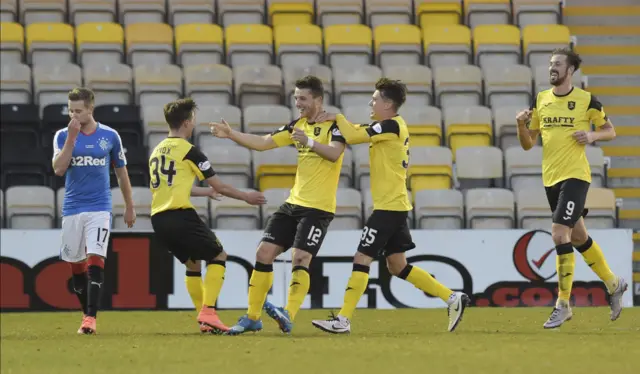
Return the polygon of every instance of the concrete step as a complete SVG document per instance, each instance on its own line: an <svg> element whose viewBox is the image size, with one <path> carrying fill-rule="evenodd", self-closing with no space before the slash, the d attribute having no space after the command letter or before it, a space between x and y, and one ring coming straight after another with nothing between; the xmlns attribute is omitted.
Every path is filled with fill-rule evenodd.
<svg viewBox="0 0 640 374"><path fill-rule="evenodd" d="M611 157L611 162L610 167L613 168L632 168L640 164L640 158L636 157Z"/></svg>
<svg viewBox="0 0 640 374"><path fill-rule="evenodd" d="M565 6L571 7L590 6L597 6L602 5L603 1L601 0L565 0ZM637 0L609 0L605 2L609 5L614 6L634 5L638 5Z"/></svg>
<svg viewBox="0 0 640 374"><path fill-rule="evenodd" d="M640 147L640 136L622 136L618 134L616 138L611 141L607 141L607 145L612 146L631 146ZM640 165L640 158L638 158L637 161Z"/></svg>
<svg viewBox="0 0 640 374"><path fill-rule="evenodd" d="M603 145L607 143L603 141L603 144L600 144L605 156L614 157L640 157L640 147L634 146L615 146ZM639 171L638 175L640 178L640 173Z"/></svg>
<svg viewBox="0 0 640 374"><path fill-rule="evenodd" d="M634 105L640 102L640 96L633 96L611 95L597 95L598 100L605 106L605 111L607 106L611 105L615 106L626 105Z"/></svg>
<svg viewBox="0 0 640 374"><path fill-rule="evenodd" d="M585 66L581 66L582 73L589 76L594 75L617 75L621 76L636 75L640 75L640 65L636 60L626 64L586 64Z"/></svg>
<svg viewBox="0 0 640 374"><path fill-rule="evenodd" d="M608 188L635 188L640 187L640 168L626 168L622 169L618 168L609 168L608 171Z"/></svg>
<svg viewBox="0 0 640 374"><path fill-rule="evenodd" d="M640 60L640 44L632 45L582 45L578 44L575 48L576 52L580 54L585 65L632 65L636 63Z"/></svg>
<svg viewBox="0 0 640 374"><path fill-rule="evenodd" d="M640 26L628 26L624 25L608 26L595 26L591 25L587 26L573 25L568 25L571 35L579 36L627 36L640 35Z"/></svg>
<svg viewBox="0 0 640 374"><path fill-rule="evenodd" d="M622 228L632 229L636 230L640 229L640 220L621 219L619 227Z"/></svg>
<svg viewBox="0 0 640 374"><path fill-rule="evenodd" d="M634 209L626 209L622 208L619 213L619 218L625 222L623 227L628 228L636 229L640 229L640 210Z"/></svg>
<svg viewBox="0 0 640 374"><path fill-rule="evenodd" d="M628 127L636 126L640 125L640 116L626 115L617 115L609 113L609 108L608 106L604 108L606 113L610 117L613 124L617 127L623 126Z"/></svg>
<svg viewBox="0 0 640 374"><path fill-rule="evenodd" d="M587 45L604 46L613 44L617 45L632 46L640 44L640 35L582 35L576 37L577 45Z"/></svg>
<svg viewBox="0 0 640 374"><path fill-rule="evenodd" d="M635 117L640 116L640 106L636 105L630 106L609 106L605 109L608 115L614 116L612 115L619 116L633 116Z"/></svg>
<svg viewBox="0 0 640 374"><path fill-rule="evenodd" d="M587 81L589 89L587 90L591 91L595 87L636 87L640 88L640 75L617 75L613 76L599 75L589 75Z"/></svg>
<svg viewBox="0 0 640 374"><path fill-rule="evenodd" d="M596 6L570 6L568 5L563 8L563 24L569 25L600 26L616 26L627 25L632 26L640 24L640 6L636 1L634 4L624 5L602 5L602 2Z"/></svg>

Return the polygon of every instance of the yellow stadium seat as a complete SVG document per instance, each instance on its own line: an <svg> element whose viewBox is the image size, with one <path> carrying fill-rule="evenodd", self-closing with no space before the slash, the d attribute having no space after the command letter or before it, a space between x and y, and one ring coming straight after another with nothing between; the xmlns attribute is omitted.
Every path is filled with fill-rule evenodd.
<svg viewBox="0 0 640 374"><path fill-rule="evenodd" d="M19 63L23 60L24 52L24 30L21 24L10 22L2 22L0 25L0 58L3 64Z"/></svg>
<svg viewBox="0 0 640 374"><path fill-rule="evenodd" d="M268 65L271 63L273 38L272 29L268 26L260 24L247 24L239 25L226 26L225 33L225 39L228 64L234 67L242 65Z"/></svg>
<svg viewBox="0 0 640 374"><path fill-rule="evenodd" d="M418 21L418 25L423 28L427 26L436 25L445 25L458 24L462 23L462 8L460 0L415 0L414 3L416 17Z"/></svg>
<svg viewBox="0 0 640 374"><path fill-rule="evenodd" d="M452 150L454 159L455 159L456 152L459 148L471 146L491 146L493 142L492 118L490 109L482 106L470 106L468 107L450 107L444 109L444 118L445 124L446 142Z"/></svg>
<svg viewBox="0 0 640 374"><path fill-rule="evenodd" d="M269 17L269 23L274 27L282 25L295 25L314 24L314 0L267 0Z"/></svg>
<svg viewBox="0 0 640 374"><path fill-rule="evenodd" d="M74 34L73 27L69 25L60 23L38 23L27 26L26 31L26 41L28 53L27 57L27 61L33 65L48 64L62 64L72 62L74 53Z"/></svg>
<svg viewBox="0 0 640 374"><path fill-rule="evenodd" d="M85 23L77 26L76 31L76 42L78 54L78 59L83 66L94 64L117 64L123 61L124 51L124 32L120 24L106 23Z"/></svg>
<svg viewBox="0 0 640 374"><path fill-rule="evenodd" d="M590 227L601 229L606 229L615 228L617 220L616 213L616 200L614 191L612 189L591 187L588 192L584 208L589 209L589 213L584 219L586 224Z"/></svg>
<svg viewBox="0 0 640 374"><path fill-rule="evenodd" d="M135 67L144 64L170 64L173 59L174 50L173 35L173 30L169 25L160 23L137 23L126 26L125 31L126 44L127 62Z"/></svg>
<svg viewBox="0 0 640 374"><path fill-rule="evenodd" d="M464 12L466 16L466 24L473 29L479 25L504 24L511 24L511 0L463 0L464 4Z"/></svg>
<svg viewBox="0 0 640 374"><path fill-rule="evenodd" d="M513 65L518 64L520 60L520 53L521 49L520 42L520 30L516 27L512 25L480 25L473 30L473 34L475 54L475 63L481 67L488 66L504 65L508 64Z"/></svg>
<svg viewBox="0 0 640 374"><path fill-rule="evenodd" d="M412 0L396 0L392 1L384 0L366 0L366 10L367 24L374 28L380 25L389 24L412 24L413 7Z"/></svg>
<svg viewBox="0 0 640 374"><path fill-rule="evenodd" d="M294 147L282 147L256 155L257 151L253 151L254 169L254 173L257 187L260 191L264 191L268 189L279 188L291 188L294 183L297 166L297 149Z"/></svg>
<svg viewBox="0 0 640 374"><path fill-rule="evenodd" d="M175 46L178 64L184 66L189 66L203 64L219 64L224 62L223 41L223 34L222 30L218 25L210 24L183 24L175 27Z"/></svg>
<svg viewBox="0 0 640 374"><path fill-rule="evenodd" d="M419 28L415 25L395 24L396 25L389 24L375 27L373 34L376 63L384 69L385 67L398 65L402 66L417 65L421 64L421 33Z"/></svg>
<svg viewBox="0 0 640 374"><path fill-rule="evenodd" d="M324 33L326 64L335 67L355 67L369 64L371 58L372 36L371 29L367 26L359 24L352 25L335 25L324 27Z"/></svg>
<svg viewBox="0 0 640 374"><path fill-rule="evenodd" d="M433 190L450 189L452 186L453 176L452 165L453 159L451 150L445 147L435 146L412 146L410 149L410 164L408 170L408 183L414 199L417 192L423 190Z"/></svg>
<svg viewBox="0 0 640 374"><path fill-rule="evenodd" d="M318 65L323 62L322 31L319 26L303 24L299 25L285 25L274 26L274 35L275 51L277 58L277 64L283 67L283 69L290 68L306 67Z"/></svg>
<svg viewBox="0 0 640 374"><path fill-rule="evenodd" d="M98 22L107 23L114 22L118 22L117 17L117 0L74 0L69 2L69 18L71 24L78 25L85 23Z"/></svg>
<svg viewBox="0 0 640 374"><path fill-rule="evenodd" d="M215 2L208 0L168 0L169 23L174 27L185 24L215 24Z"/></svg>
<svg viewBox="0 0 640 374"><path fill-rule="evenodd" d="M426 64L431 67L438 66L444 66L465 65L472 62L471 35L471 31L467 26L463 25L452 24L450 25L429 25L423 28L423 45Z"/></svg>
<svg viewBox="0 0 640 374"><path fill-rule="evenodd" d="M18 0L4 0L0 2L0 22L14 22L18 20ZM2 208L0 204L0 213ZM0 225L2 221L0 217Z"/></svg>
<svg viewBox="0 0 640 374"><path fill-rule="evenodd" d="M403 117L407 125L410 136L410 142L411 146L440 146L442 142L442 115L439 108L428 106L409 106L406 108L403 107Z"/></svg>
<svg viewBox="0 0 640 374"><path fill-rule="evenodd" d="M567 47L571 41L571 36L569 28L563 25L530 25L523 28L522 34L524 57L524 63L531 66L547 66L549 58L550 52L557 48Z"/></svg>
<svg viewBox="0 0 640 374"><path fill-rule="evenodd" d="M62 23L66 22L67 8L67 0L19 0L20 6L20 19L23 24L27 26L36 23Z"/></svg>

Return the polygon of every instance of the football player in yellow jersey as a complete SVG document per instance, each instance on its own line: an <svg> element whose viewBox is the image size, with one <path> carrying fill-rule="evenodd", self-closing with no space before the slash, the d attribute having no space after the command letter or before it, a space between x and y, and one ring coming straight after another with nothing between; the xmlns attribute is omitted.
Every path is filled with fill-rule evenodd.
<svg viewBox="0 0 640 374"><path fill-rule="evenodd" d="M596 141L607 141L615 138L615 129L605 113L602 104L590 93L572 85L572 75L579 69L581 61L579 55L569 49L557 49L552 54L549 68L551 88L538 93L529 109L517 114L518 136L522 149L529 150L536 144L538 135L542 135L543 152L542 175L548 201L553 214L552 235L557 255L556 265L559 282L557 303L549 318L544 324L544 328L557 328L572 317L570 299L575 263L574 246L590 267L604 282L610 294L611 320L616 320L622 311L622 296L628 287L626 281L611 271L599 246L588 234L583 218L589 213L585 207L587 194L591 181L591 172L585 152L585 146Z"/></svg>
<svg viewBox="0 0 640 374"><path fill-rule="evenodd" d="M311 121L322 111L324 90L321 80L311 75L296 81L294 94L296 105L300 112L300 117L269 135L264 136L242 133L231 129L225 122L212 124L212 133L216 136L229 139L252 150L264 151L278 147L295 145L298 150L298 165L294 185L286 202L270 217L257 251L255 267L249 283L247 315L241 317L236 325L231 327L228 334L234 335L262 329L261 314L263 307L267 314L277 322L283 332L287 333L291 331L294 319L309 289L310 284L309 267L311 261L320 248L336 209L336 196L345 145L345 141L333 121ZM284 252L293 247L293 271L286 305L283 309L265 301L273 282L273 263L277 256Z"/></svg>
<svg viewBox="0 0 640 374"><path fill-rule="evenodd" d="M406 180L409 163L409 132L403 119L398 113L399 108L403 105L406 99L406 86L399 81L383 78L377 82L370 104L373 122L369 125L351 125L343 115L322 114L317 120L336 119L338 128L349 144L369 143L371 186L374 209L363 230L358 248L354 258L353 270L345 291L344 304L338 315L326 320L313 320L313 325L324 331L332 333L349 333L351 328L350 322L357 304L367 287L369 275L370 265L376 258L385 257L387 266L391 274L407 281L426 293L437 296L447 303L449 316L448 331L454 331L471 299L466 294L448 289L424 270L407 263L405 252L415 248L407 221L409 213L413 208L409 199Z"/></svg>
<svg viewBox="0 0 640 374"><path fill-rule="evenodd" d="M202 332L220 333L229 330L218 318L214 307L224 279L226 255L221 244L215 235L199 217L190 201L190 196L217 196L216 191L225 196L245 201L255 206L266 202L261 192L242 192L222 182L216 175L205 155L188 141L192 134L195 123L196 103L190 99L182 99L167 104L164 108L164 116L170 128L169 136L157 145L149 158L150 188L152 193L151 220L155 235L164 246L182 263L187 267L187 287L194 303L199 310L198 321ZM211 188L194 187L195 178L207 181ZM203 284L201 277L201 260L207 263L207 270Z"/></svg>

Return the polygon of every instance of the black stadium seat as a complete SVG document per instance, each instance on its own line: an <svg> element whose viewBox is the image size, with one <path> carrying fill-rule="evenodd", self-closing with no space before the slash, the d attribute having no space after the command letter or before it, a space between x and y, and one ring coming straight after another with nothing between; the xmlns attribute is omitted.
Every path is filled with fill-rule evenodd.
<svg viewBox="0 0 640 374"><path fill-rule="evenodd" d="M35 185L48 186L50 177L53 173L50 159L45 154L42 148L38 148L26 149L17 145L15 146L2 147L1 156L1 174L0 183L2 189L17 185Z"/></svg>
<svg viewBox="0 0 640 374"><path fill-rule="evenodd" d="M149 187L148 158L145 147L139 146L140 147L126 148L127 168L132 186L141 187ZM115 174L112 167L111 172L111 187L113 188L118 186Z"/></svg>
<svg viewBox="0 0 640 374"><path fill-rule="evenodd" d="M38 106L29 104L4 104L0 106L0 120L1 144L2 148L14 146L13 145L28 149L39 147L41 143L39 134L41 130L38 114Z"/></svg>
<svg viewBox="0 0 640 374"><path fill-rule="evenodd" d="M94 117L97 121L106 125L114 129L119 132L121 138L125 148L129 149L143 146L142 127L138 107L134 105L101 105L94 108Z"/></svg>
<svg viewBox="0 0 640 374"><path fill-rule="evenodd" d="M53 145L53 135L59 130L67 127L70 120L67 104L52 104L45 107L43 111L43 117L42 121L43 127L43 140L47 149L52 149Z"/></svg>

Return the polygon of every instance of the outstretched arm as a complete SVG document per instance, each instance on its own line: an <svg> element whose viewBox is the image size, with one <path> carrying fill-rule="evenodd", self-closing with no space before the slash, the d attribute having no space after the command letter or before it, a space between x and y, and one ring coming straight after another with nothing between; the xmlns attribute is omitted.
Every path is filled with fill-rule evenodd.
<svg viewBox="0 0 640 374"><path fill-rule="evenodd" d="M215 136L221 138L228 138L240 145L249 149L259 151L263 151L275 148L281 146L274 137L275 133L263 136L245 133L232 129L224 119L222 119L221 123L210 123L211 133ZM281 129L285 128L287 126L283 126Z"/></svg>
<svg viewBox="0 0 640 374"><path fill-rule="evenodd" d="M338 160L344 151L346 142L335 125L335 123L329 131L331 131L331 142L328 144L323 144L315 141L307 136L304 131L298 128L294 128L291 136L292 140L308 147L321 157L329 161L334 162Z"/></svg>
<svg viewBox="0 0 640 374"><path fill-rule="evenodd" d="M337 114L335 120L336 120L336 124L340 132L348 144L359 144L366 143L370 142L370 137L367 131L367 127L358 125L354 125L349 122L342 114Z"/></svg>

